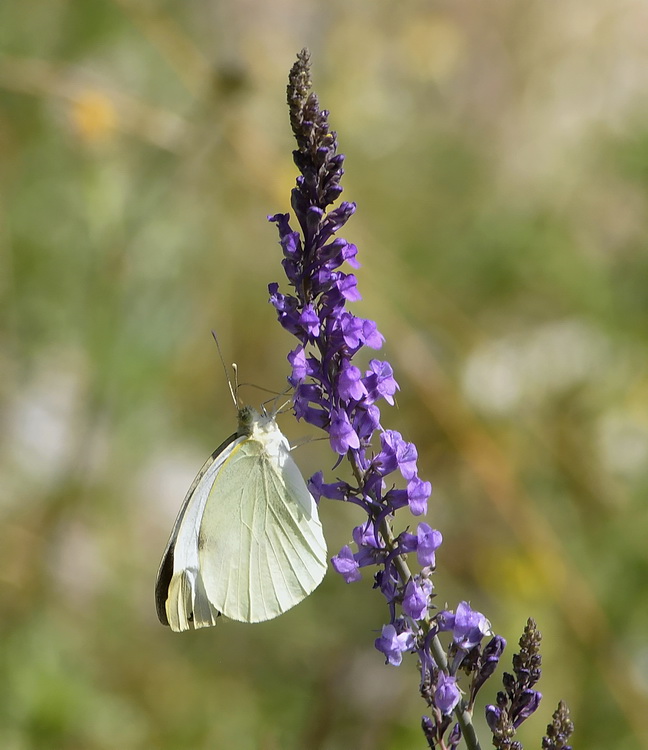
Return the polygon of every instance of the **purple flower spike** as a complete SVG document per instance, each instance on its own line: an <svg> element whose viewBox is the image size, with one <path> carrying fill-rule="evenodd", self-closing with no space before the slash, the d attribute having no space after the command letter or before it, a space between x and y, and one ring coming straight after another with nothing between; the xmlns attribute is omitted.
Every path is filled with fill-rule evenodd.
<svg viewBox="0 0 648 750"><path fill-rule="evenodd" d="M324 497L353 504L365 514L353 531L353 544L344 546L331 560L332 567L348 583L361 580L361 568L372 568L374 586L386 599L389 620L374 644L390 665L399 666L406 651L417 654L420 670L419 691L430 709L422 724L427 745L455 750L463 734L448 716L458 706L465 721L472 712L476 692L495 669L505 642L494 639L484 649L480 644L491 628L485 617L463 602L453 611L437 612L432 579L442 534L423 521L414 526L411 517L425 515L432 486L419 476L417 448L396 431L383 428L383 402L393 406L399 387L390 363L361 350L379 350L385 341L375 322L352 314L347 308L361 299L356 276L345 265L358 269L357 247L337 234L356 211L356 204L344 201L332 206L341 197L344 156L338 153L337 136L311 87L308 53L304 49L291 70L287 92L291 127L297 143L292 155L299 174L291 194L291 214L281 212L269 217L278 229L282 265L288 285L285 295L276 283L269 284L270 301L283 328L295 336L299 344L288 355L295 417L326 431L342 477L326 483L323 472L314 473L307 485L317 503ZM525 719L539 699L532 689L539 668L530 649L516 672L517 693L508 695L511 709L504 712L511 722ZM473 678L463 702L456 677L459 670ZM410 571L408 556L415 555L421 572ZM397 530L395 524L405 513L412 514ZM449 642L444 657L442 641Z"/></svg>
<svg viewBox="0 0 648 750"><path fill-rule="evenodd" d="M400 665L402 661L402 653L412 649L415 642L414 636L411 632L405 631L398 634L394 624L383 625L381 636L375 640L375 648L386 656L386 663L396 666Z"/></svg>
<svg viewBox="0 0 648 750"><path fill-rule="evenodd" d="M359 571L359 566L349 546L345 545L338 554L331 559L331 563L336 572L342 575L346 583L356 582L362 577Z"/></svg>

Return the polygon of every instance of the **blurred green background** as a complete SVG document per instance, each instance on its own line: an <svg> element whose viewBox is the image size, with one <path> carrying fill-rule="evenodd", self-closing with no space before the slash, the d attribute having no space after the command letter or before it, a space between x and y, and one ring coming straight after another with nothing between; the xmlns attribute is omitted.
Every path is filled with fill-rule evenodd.
<svg viewBox="0 0 648 750"><path fill-rule="evenodd" d="M152 593L159 560L184 493L207 455L234 429L235 417L209 330L217 329L226 359L238 362L242 379L275 390L284 389L290 340L267 303L267 283L282 278L276 232L265 215L287 209L295 174L285 98L287 73L302 45L312 50L314 83L347 156L344 197L359 204L343 235L359 245L361 301L353 311L377 321L401 386L397 409L384 409L384 422L418 444L422 475L435 485L428 520L445 534L436 579L439 604L470 600L508 640L507 667L527 616L534 616L544 636L543 703L520 737L536 749L558 699L569 702L577 728L574 745L595 750L648 747L648 253L648 9L642 0L510 0L427 2L260 0L4 0L0 5L0 410L0 748L78 750L215 748L396 750L423 747L415 664L387 668L372 643L388 614L368 580L348 587L333 573L304 604L271 623L253 626L220 622L217 628L177 635L157 623ZM331 554L347 541L360 516L354 509L328 502L321 510ZM296 454L305 475L334 464L326 442L311 442ZM315 433L286 414L280 425L294 441ZM242 395L255 405L265 396L248 388ZM494 699L496 683L483 690L482 703Z"/></svg>

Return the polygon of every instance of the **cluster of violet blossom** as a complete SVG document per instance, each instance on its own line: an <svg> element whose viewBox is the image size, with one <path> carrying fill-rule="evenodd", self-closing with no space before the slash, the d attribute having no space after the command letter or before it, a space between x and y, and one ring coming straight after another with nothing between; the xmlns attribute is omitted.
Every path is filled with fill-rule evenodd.
<svg viewBox="0 0 648 750"><path fill-rule="evenodd" d="M344 263L357 269L356 246L335 235L355 212L355 203L341 202L337 208L326 210L341 196L344 155L337 153L337 134L329 129L327 110L320 110L317 96L311 92L309 55L303 49L291 71L287 90L291 124L298 145L292 156L300 173L290 199L300 232L291 227L289 214L278 213L267 218L277 224L283 255L282 263L291 292L282 294L277 283L269 284L270 298L282 326L300 342L288 356L292 369L289 381L294 390L293 404L296 417L325 430L339 463L346 457L354 480L326 483L321 471L311 478L308 485L318 502L322 497L354 503L363 509L367 519L353 530L354 550L347 544L332 559L332 567L349 583L360 580L362 568L373 566L375 587L383 593L391 615L374 644L390 665L399 666L406 652L417 654L421 676L420 691L431 712L423 718L422 727L430 747L455 748L462 736L469 747L479 747L470 719L475 695L494 670L505 647L504 638L492 635L488 620L464 601L453 611L438 611L433 604L434 590L431 578L435 567L435 554L443 539L440 533L421 520L412 532L393 533L391 523L396 511L407 506L414 516L425 515L432 485L418 476L416 447L395 431L382 428L379 400L392 405L398 386L389 362L373 357L363 372L353 359L364 347L378 351L384 340L375 323L348 312L346 303L360 301L355 274L339 270ZM467 699L463 697L456 678L460 670L473 677ZM415 554L420 571L411 574L406 557ZM444 651L437 636L444 631L451 635L449 646ZM524 705L537 707L540 693ZM453 711L457 719L448 736L444 737L451 724Z"/></svg>

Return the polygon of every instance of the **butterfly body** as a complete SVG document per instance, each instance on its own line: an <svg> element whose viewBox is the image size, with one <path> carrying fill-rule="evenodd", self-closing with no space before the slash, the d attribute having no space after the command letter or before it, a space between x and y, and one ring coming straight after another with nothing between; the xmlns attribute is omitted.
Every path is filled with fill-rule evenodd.
<svg viewBox="0 0 648 750"><path fill-rule="evenodd" d="M260 415L246 406L239 411L239 428L211 456L198 474L183 503L161 562L156 585L156 606L160 621L177 631L214 625L219 614L244 622L258 622L274 618L297 604L317 587L325 574L327 563L326 547L316 505L290 453L289 443L271 416Z"/></svg>

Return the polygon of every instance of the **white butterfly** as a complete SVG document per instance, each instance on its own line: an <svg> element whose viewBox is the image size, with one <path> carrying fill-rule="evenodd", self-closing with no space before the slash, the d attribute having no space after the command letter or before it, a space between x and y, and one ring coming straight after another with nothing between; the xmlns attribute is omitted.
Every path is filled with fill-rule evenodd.
<svg viewBox="0 0 648 750"><path fill-rule="evenodd" d="M238 430L217 449L203 466L189 490L176 520L159 568L155 590L157 614L161 622L176 632L214 625L219 614L244 622L258 622L274 618L296 605L312 592L323 579L327 565L327 551L316 504L291 456L289 443L278 427L273 416L260 415L249 407L240 408Z"/></svg>

